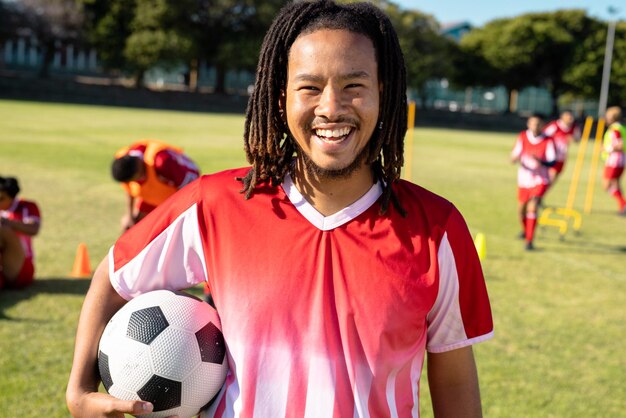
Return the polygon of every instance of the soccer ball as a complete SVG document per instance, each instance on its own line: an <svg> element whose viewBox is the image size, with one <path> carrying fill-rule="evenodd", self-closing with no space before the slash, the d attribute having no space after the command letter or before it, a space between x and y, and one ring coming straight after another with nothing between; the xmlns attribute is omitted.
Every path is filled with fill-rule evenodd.
<svg viewBox="0 0 626 418"><path fill-rule="evenodd" d="M183 418L197 415L200 409L208 404L223 386L228 369L225 343L218 314L210 305L187 293L164 290L157 290L140 295L127 303L111 318L100 339L98 357L98 367L103 384L108 393L120 399L150 401L154 406L153 413L145 416L154 418L177 415Z"/></svg>

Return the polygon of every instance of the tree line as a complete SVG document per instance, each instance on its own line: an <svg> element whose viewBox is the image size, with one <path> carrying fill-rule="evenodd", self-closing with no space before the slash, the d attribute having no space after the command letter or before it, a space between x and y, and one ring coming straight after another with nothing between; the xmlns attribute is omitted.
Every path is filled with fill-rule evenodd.
<svg viewBox="0 0 626 418"><path fill-rule="evenodd" d="M133 77L137 86L141 86L145 72L158 65L167 69L184 64L189 70L188 84L191 90L195 89L200 60L216 70L215 92L225 93L225 76L228 71L239 70L254 71L263 37L273 18L286 1L282 0L0 0L0 42L24 33L37 37L42 52L41 77L47 76L58 42L89 46L96 50L101 63L107 72ZM430 15L414 10L404 9L391 1L375 0L376 4L388 14L397 30L406 61L409 88L413 89L421 98L425 98L427 82L434 79L447 79L454 88L504 86L509 93L529 87L544 87L552 94L555 111L559 98L595 99L599 96L607 33L607 23L587 15L586 11L577 9L525 14L514 17L493 20L480 27L473 28L457 42L441 33L441 25ZM609 104L626 104L626 22L620 21L616 26L609 94Z"/></svg>

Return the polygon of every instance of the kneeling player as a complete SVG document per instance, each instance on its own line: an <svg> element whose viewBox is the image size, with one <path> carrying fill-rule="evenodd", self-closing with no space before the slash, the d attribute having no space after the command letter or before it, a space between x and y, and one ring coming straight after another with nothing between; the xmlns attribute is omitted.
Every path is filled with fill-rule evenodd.
<svg viewBox="0 0 626 418"><path fill-rule="evenodd" d="M35 202L18 198L17 196L20 191L18 180L13 177L0 177L0 292L3 288L20 289L31 285L34 279L34 257L32 239L38 232L40 227L40 214L39 209Z"/></svg>

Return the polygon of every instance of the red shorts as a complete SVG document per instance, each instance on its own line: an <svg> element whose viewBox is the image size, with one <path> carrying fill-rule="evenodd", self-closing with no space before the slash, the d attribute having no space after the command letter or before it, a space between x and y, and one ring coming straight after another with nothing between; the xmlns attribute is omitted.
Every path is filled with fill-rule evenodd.
<svg viewBox="0 0 626 418"><path fill-rule="evenodd" d="M564 167L565 161L557 161L551 168L550 166L550 171L553 171L557 173L557 174L561 173Z"/></svg>
<svg viewBox="0 0 626 418"><path fill-rule="evenodd" d="M6 281L3 274L0 270L0 289L6 288L9 289L21 289L26 287L32 284L34 280L34 266L31 258L27 258L24 262L22 267L15 281Z"/></svg>
<svg viewBox="0 0 626 418"><path fill-rule="evenodd" d="M624 169L624 167L611 167L605 166L603 175L605 179L609 180L614 179L619 179L623 173Z"/></svg>
<svg viewBox="0 0 626 418"><path fill-rule="evenodd" d="M518 200L520 203L524 203L528 202L531 198L541 198L546 192L548 188L548 184L543 184L528 188L524 188L518 187Z"/></svg>

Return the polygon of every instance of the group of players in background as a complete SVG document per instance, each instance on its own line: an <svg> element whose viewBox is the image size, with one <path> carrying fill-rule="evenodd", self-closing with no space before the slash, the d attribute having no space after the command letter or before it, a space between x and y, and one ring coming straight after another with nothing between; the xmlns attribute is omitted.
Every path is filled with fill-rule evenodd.
<svg viewBox="0 0 626 418"><path fill-rule="evenodd" d="M559 118L546 124L542 115L534 114L527 119L527 130L520 132L511 155L512 162L519 163L518 176L518 209L522 230L519 237L525 240L525 249L532 250L539 209L545 194L558 178L564 168L570 143L580 139L580 127L571 111L567 110L561 113ZM123 231L132 226L177 190L200 176L200 169L181 149L155 140L142 140L118 150L111 167L112 177L122 184L128 196L127 210L121 221ZM35 203L18 198L19 186L16 177L0 178L0 255L3 266L0 270L0 290L4 287L22 288L31 284L34 277L32 238L39 232L40 222L39 209ZM604 162L603 187L617 201L619 214L626 215L626 203L620 185L625 163L623 140L626 135L626 127L622 123L622 112L620 107L610 107L605 114L607 128L603 143L603 158ZM205 288L205 297L210 300L209 290Z"/></svg>
<svg viewBox="0 0 626 418"><path fill-rule="evenodd" d="M567 110L561 113L559 118L546 124L542 114L532 114L527 121L527 129L519 133L511 154L511 162L519 163L518 174L518 211L522 229L519 237L525 240L525 250L534 250L533 243L539 210L544 196L560 175L564 168L570 143L580 139L580 129L572 112ZM608 127L604 135L603 148L603 159L605 163L603 178L604 189L618 201L618 214L626 215L626 205L619 182L624 170L624 160L623 139L626 135L626 128L622 123L622 113L620 107L610 107L606 112L605 119Z"/></svg>

